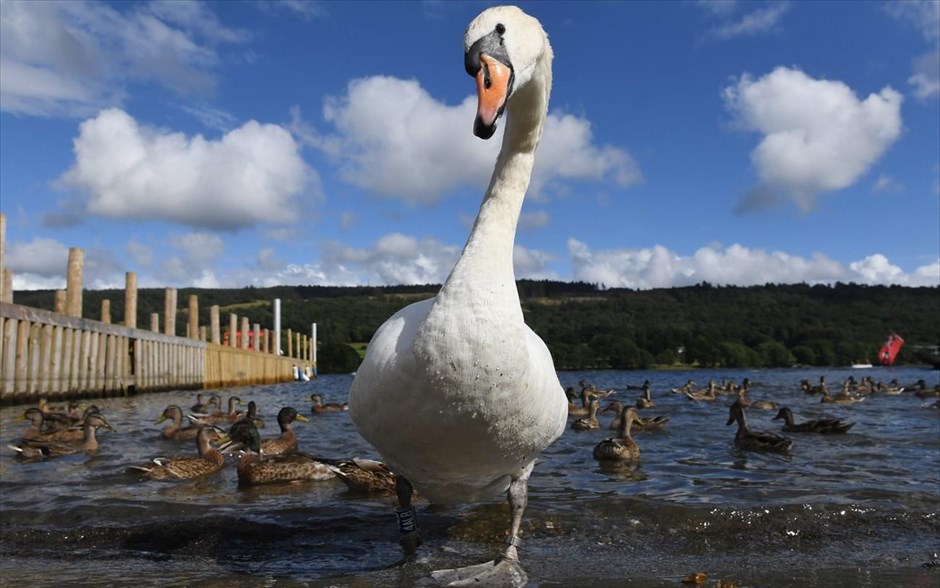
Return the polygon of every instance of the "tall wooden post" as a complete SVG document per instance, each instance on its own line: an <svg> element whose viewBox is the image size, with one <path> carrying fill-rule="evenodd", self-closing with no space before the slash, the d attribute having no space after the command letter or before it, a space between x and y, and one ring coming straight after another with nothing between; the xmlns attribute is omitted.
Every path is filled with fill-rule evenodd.
<svg viewBox="0 0 940 588"><path fill-rule="evenodd" d="M151 313L150 317L151 328L150 326L152 332L158 333L160 332L159 325L159 313Z"/></svg>
<svg viewBox="0 0 940 588"><path fill-rule="evenodd" d="M55 291L55 296L54 309L55 313L61 314L65 314L66 308L66 291L61 289Z"/></svg>
<svg viewBox="0 0 940 588"><path fill-rule="evenodd" d="M165 295L164 331L168 335L176 335L176 320L177 292L175 288L165 288Z"/></svg>
<svg viewBox="0 0 940 588"><path fill-rule="evenodd" d="M12 271L8 268L2 270L2 283L3 295L0 301L8 303L13 303Z"/></svg>
<svg viewBox="0 0 940 588"><path fill-rule="evenodd" d="M66 299L66 315L73 317L80 318L82 313L84 250L74 247L69 249L67 278Z"/></svg>
<svg viewBox="0 0 940 588"><path fill-rule="evenodd" d="M220 325L220 310L218 305L212 305L210 308L210 339L213 344L220 344L221 340Z"/></svg>
<svg viewBox="0 0 940 588"><path fill-rule="evenodd" d="M137 277L135 272L126 272L125 281L125 308L124 325L129 328L137 328Z"/></svg>
<svg viewBox="0 0 940 588"><path fill-rule="evenodd" d="M257 323L253 323L253 333L252 350L257 352L261 349L260 344L260 325Z"/></svg>
<svg viewBox="0 0 940 588"><path fill-rule="evenodd" d="M237 328L237 315L233 313L230 313L229 320L229 340L228 345L231 347L238 347Z"/></svg>
<svg viewBox="0 0 940 588"><path fill-rule="evenodd" d="M199 335L198 320L199 320L198 311L198 296L192 293L188 298L188 315L189 337L193 339L198 339Z"/></svg>
<svg viewBox="0 0 940 588"><path fill-rule="evenodd" d="M241 317L241 327L240 331L241 339L241 343L240 348L245 350L249 350L249 322L248 317Z"/></svg>
<svg viewBox="0 0 940 588"><path fill-rule="evenodd" d="M111 324L110 299L102 299L101 304L101 322L107 324Z"/></svg>
<svg viewBox="0 0 940 588"><path fill-rule="evenodd" d="M293 352L293 335L291 329L287 329L286 332L287 345L287 349L286 356L292 358L294 357Z"/></svg>
<svg viewBox="0 0 940 588"><path fill-rule="evenodd" d="M7 295L5 280L3 280L4 268L4 257L6 228L6 218L5 213L0 212L0 302L8 302L6 297Z"/></svg>

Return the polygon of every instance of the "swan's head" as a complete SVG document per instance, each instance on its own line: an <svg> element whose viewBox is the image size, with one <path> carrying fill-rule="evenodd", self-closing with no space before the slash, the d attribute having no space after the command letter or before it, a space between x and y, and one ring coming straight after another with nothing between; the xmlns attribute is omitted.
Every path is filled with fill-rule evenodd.
<svg viewBox="0 0 940 588"><path fill-rule="evenodd" d="M479 100L477 114L474 124L474 135L487 140L495 133L497 122L514 92L523 87L531 80L541 59L546 56L551 57L551 50L547 36L539 21L513 6L500 6L485 10L470 23L464 35L465 67L468 73L476 79Z"/></svg>

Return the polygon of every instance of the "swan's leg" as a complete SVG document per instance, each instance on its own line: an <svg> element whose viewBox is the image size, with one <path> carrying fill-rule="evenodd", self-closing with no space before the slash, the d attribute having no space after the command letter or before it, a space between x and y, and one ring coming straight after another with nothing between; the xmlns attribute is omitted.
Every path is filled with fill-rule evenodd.
<svg viewBox="0 0 940 588"><path fill-rule="evenodd" d="M468 586L497 586L520 587L525 585L528 580L527 575L518 562L517 547L520 543L519 534L522 518L527 502L527 482L534 465L532 461L516 477L512 478L507 493L511 514L510 534L506 541L508 544L499 557L486 563L460 568L434 571L431 576L442 586L454 588Z"/></svg>
<svg viewBox="0 0 940 588"><path fill-rule="evenodd" d="M398 520L400 535L399 544L406 555L413 555L421 543L420 536L417 531L414 507L411 503L413 488L410 482L402 476L395 475L395 487L399 505L395 510Z"/></svg>

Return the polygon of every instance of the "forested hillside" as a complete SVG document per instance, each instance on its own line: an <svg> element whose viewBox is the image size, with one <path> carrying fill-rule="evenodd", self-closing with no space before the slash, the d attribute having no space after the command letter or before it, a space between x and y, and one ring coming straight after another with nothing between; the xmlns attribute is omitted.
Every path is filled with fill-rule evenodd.
<svg viewBox="0 0 940 588"><path fill-rule="evenodd" d="M854 285L771 285L748 287L717 287L705 284L690 287L636 291L621 289L599 290L591 284L542 281L519 281L518 286L527 323L548 343L559 369L635 369L678 364L705 367L779 367L799 364L818 366L845 365L862 361L875 361L876 352L887 335L895 331L907 340L897 362L915 363L913 346L940 344L940 289ZM331 287L309 286L212 290L179 289L178 333L185 332L188 294L199 295L200 324L207 324L210 305L221 306L224 326L229 311L266 326L273 325L271 300L281 298L282 328L309 333L311 323L318 323L320 372L355 370L359 357L350 344L364 344L387 317L409 303L434 295L437 285L383 287ZM84 316L98 319L102 299L109 298L115 323L123 317L124 291L85 291ZM138 326L149 326L149 314L164 312L164 289L141 289L138 293ZM17 303L51 310L55 296L52 291L16 292Z"/></svg>

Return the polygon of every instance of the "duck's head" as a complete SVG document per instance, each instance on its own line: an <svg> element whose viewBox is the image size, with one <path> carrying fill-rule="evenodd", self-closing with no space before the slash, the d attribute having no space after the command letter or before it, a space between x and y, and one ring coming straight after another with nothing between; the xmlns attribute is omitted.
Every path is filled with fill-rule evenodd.
<svg viewBox="0 0 940 588"><path fill-rule="evenodd" d="M241 420L231 426L227 433L219 440L223 448L223 452L228 453L246 447L255 453L260 453L260 435L255 425L249 420Z"/></svg>
<svg viewBox="0 0 940 588"><path fill-rule="evenodd" d="M294 421L309 422L309 419L301 415L292 407L287 406L281 409L278 414L277 420L279 424L287 424Z"/></svg>
<svg viewBox="0 0 940 588"><path fill-rule="evenodd" d="M84 427L89 428L102 429L113 432L115 430L105 419L100 413L93 413L88 415L84 422Z"/></svg>
<svg viewBox="0 0 940 588"><path fill-rule="evenodd" d="M497 122L513 94L527 84L533 77L540 62L547 57L549 62L553 54L546 35L539 21L513 6L499 6L485 10L469 24L464 36L465 66L467 73L476 79L479 100L477 115L474 122L474 134L483 139L489 139L495 133Z"/></svg>
<svg viewBox="0 0 940 588"><path fill-rule="evenodd" d="M179 406L175 405L168 405L165 409L161 415L156 421L155 424L159 424L167 420L171 420L175 418L175 415L179 415L180 419L182 416L182 412Z"/></svg>

